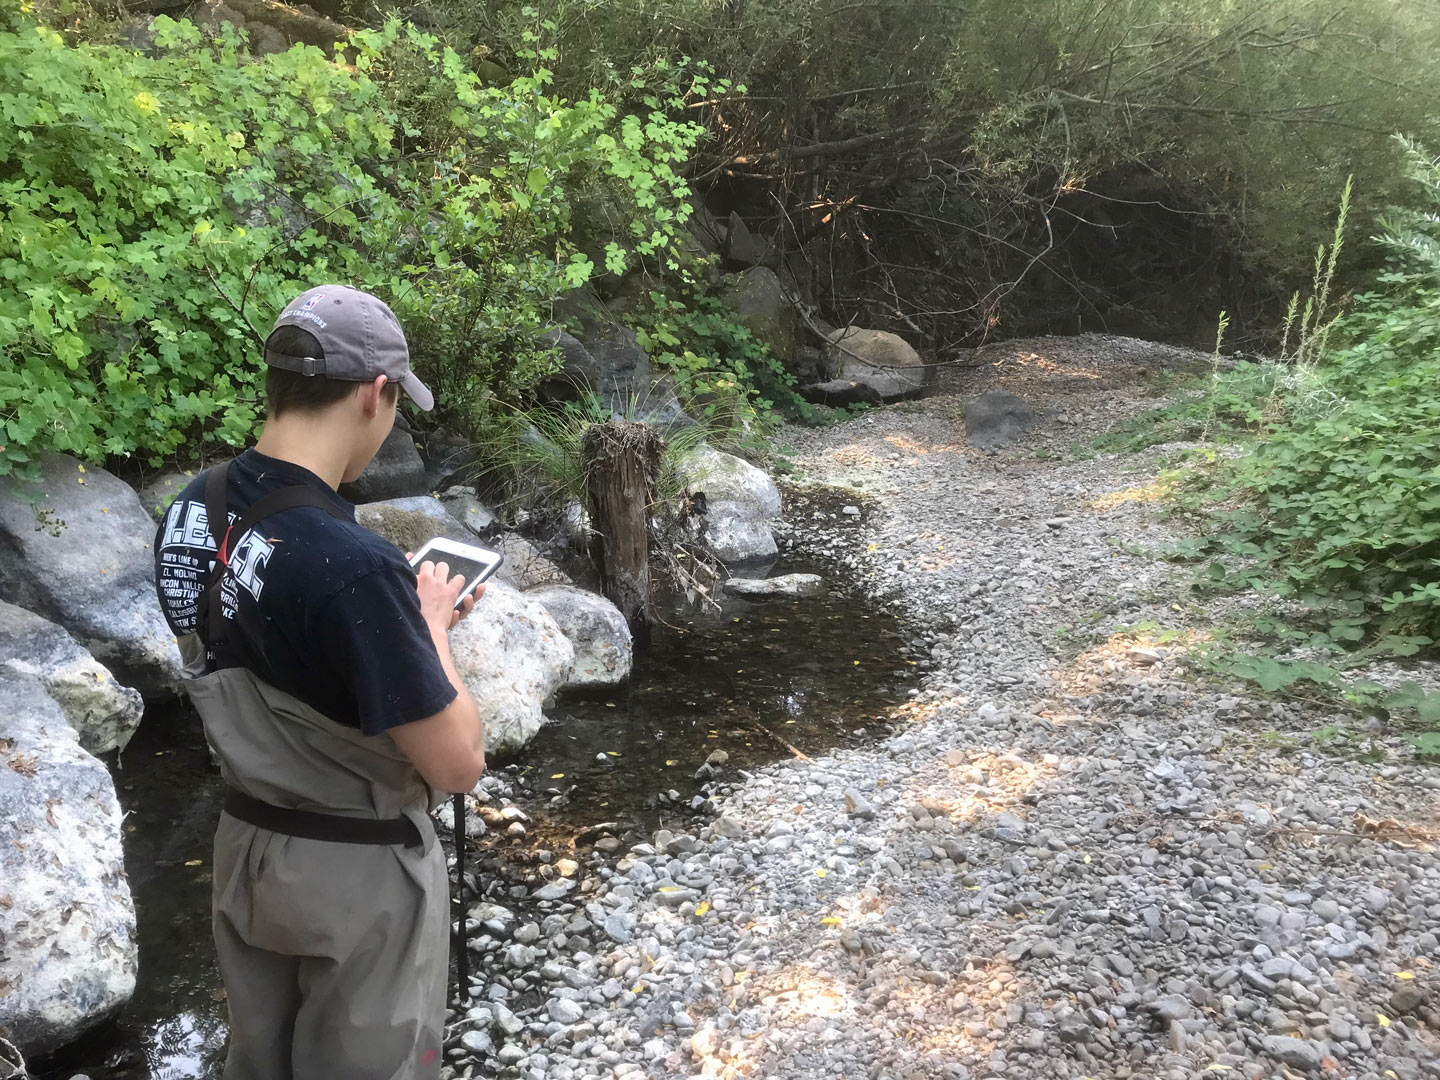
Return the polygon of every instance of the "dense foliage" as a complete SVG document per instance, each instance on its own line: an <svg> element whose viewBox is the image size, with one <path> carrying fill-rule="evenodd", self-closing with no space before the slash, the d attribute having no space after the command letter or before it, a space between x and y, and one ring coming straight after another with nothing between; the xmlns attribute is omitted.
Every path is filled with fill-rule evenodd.
<svg viewBox="0 0 1440 1080"><path fill-rule="evenodd" d="M698 160L698 171L761 232L776 238L836 324L851 320L913 336L918 326L939 348L1032 329L1108 328L1148 336L1204 336L1221 306L1232 312L1231 342L1274 330L1316 244L1323 241L1336 190L1355 172L1360 235L1368 234L1375 211L1394 200L1399 173L1384 141L1395 131L1433 137L1440 118L1440 20L1434 5L1364 0L973 0L964 4L914 0L781 0L719 4L709 0L544 0L558 26L559 78L572 93L596 84L622 91L634 67L680 55L700 58L750 90L691 102L717 135ZM522 24L512 0L457 0L436 13L452 40L503 51ZM1359 281L1373 264L1358 248L1346 265Z"/></svg>
<svg viewBox="0 0 1440 1080"><path fill-rule="evenodd" d="M1440 640L1440 448L1433 435L1440 427L1440 241L1440 164L1412 145L1406 155L1424 209L1397 213L1387 220L1383 241L1397 256L1375 291L1356 296L1352 312L1336 328L1341 340L1301 378L1274 384L1270 391L1290 398L1274 407L1268 437L1229 470L1221 489L1248 497L1242 508L1226 514L1223 550L1273 574L1282 592L1331 610L1338 640L1359 642L1380 633L1417 634Z"/></svg>
<svg viewBox="0 0 1440 1080"><path fill-rule="evenodd" d="M258 405L257 337L288 297L314 282L341 279L389 299L411 332L415 361L462 426L472 426L491 396L531 385L557 362L535 339L557 294L588 279L597 267L571 236L576 191L604 200L617 219L613 237L596 254L616 271L632 256L663 260L689 208L679 165L702 132L696 125L669 120L660 101L626 114L596 91L573 101L554 95L540 25L523 39L531 74L488 86L454 50L398 22L354 36L351 67L306 46L252 60L229 30L212 39L187 23L159 17L150 56L126 47L71 43L24 19L0 27L0 378L1 473L20 467L39 449L59 449L91 459L136 453L153 463L180 450L193 459L206 439L237 445L253 431Z"/></svg>

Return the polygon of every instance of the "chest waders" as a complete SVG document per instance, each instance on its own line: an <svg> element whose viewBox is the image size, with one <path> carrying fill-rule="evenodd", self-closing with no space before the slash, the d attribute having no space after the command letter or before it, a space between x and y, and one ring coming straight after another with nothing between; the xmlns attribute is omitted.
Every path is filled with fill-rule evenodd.
<svg viewBox="0 0 1440 1080"><path fill-rule="evenodd" d="M444 856L429 815L437 796L388 735L369 736L329 718L238 665L220 614L223 604L242 630L242 617L229 561L245 534L262 519L286 509L308 505L350 521L318 493L299 485L270 493L230 526L225 506L225 465L207 476L206 513L218 549L215 568L198 603L197 632L179 640L188 688L228 788L215 839L212 902L215 943L228 997L231 1032L223 1080L437 1080L441 1064L448 954L449 896ZM321 662L326 627L308 628Z"/></svg>

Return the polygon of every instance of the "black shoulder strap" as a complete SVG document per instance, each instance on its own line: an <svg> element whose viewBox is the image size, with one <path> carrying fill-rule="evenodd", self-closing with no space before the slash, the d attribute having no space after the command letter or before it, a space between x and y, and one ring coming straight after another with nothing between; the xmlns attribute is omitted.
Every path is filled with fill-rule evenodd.
<svg viewBox="0 0 1440 1080"><path fill-rule="evenodd" d="M221 586L230 568L230 559L233 554L232 536L236 543L264 519L282 511L303 506L319 509L342 521L351 520L340 508L310 487L295 485L269 493L255 503L232 525L229 521L226 493L226 486L229 462L214 466L207 476L205 494L208 528L216 544L217 554L208 581L197 606L197 632L206 646L212 671L228 642L216 634L221 624L212 617L220 601Z"/></svg>

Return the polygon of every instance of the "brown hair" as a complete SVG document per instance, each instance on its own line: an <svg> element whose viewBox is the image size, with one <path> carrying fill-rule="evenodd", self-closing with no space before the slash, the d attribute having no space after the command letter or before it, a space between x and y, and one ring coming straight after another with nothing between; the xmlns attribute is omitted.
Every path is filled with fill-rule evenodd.
<svg viewBox="0 0 1440 1080"><path fill-rule="evenodd" d="M278 417L289 412L319 412L341 402L361 386L359 382L306 375L274 366L267 366L266 397L269 417ZM291 356L324 358L323 348L313 334L295 326L282 326L275 331L266 342L267 365L269 352ZM389 382L382 391L388 403L395 400L400 390L398 382Z"/></svg>

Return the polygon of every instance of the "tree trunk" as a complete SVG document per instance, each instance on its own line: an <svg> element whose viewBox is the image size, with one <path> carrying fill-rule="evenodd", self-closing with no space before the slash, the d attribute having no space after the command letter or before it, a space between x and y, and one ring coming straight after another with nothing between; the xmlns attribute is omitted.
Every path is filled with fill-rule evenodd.
<svg viewBox="0 0 1440 1080"><path fill-rule="evenodd" d="M638 641L647 640L651 621L649 550L649 526L653 495L653 481L657 471L662 441L656 432L642 424L616 422L592 425L585 433L581 448L592 524L596 531L591 544L591 555L601 579L603 593L622 611Z"/></svg>

